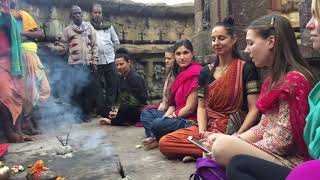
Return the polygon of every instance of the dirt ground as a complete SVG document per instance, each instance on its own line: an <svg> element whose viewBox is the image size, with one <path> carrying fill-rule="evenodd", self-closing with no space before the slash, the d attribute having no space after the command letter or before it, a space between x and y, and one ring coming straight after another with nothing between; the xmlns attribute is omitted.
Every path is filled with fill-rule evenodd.
<svg viewBox="0 0 320 180"><path fill-rule="evenodd" d="M189 163L185 164L177 160L168 160L157 149L146 151L142 148L137 148L144 136L144 129L136 127L124 127L102 126L98 124L98 120L94 119L92 122L73 125L70 134L69 143L74 151L70 154L64 155L57 155L57 149L61 148L62 146L55 136L58 135L62 138L66 139L66 135L71 126L57 129L51 132L46 132L42 135L36 136L37 140L32 142L28 142L20 144L9 144L9 153L5 156L6 164L10 166L16 164L20 164L27 168L37 160L43 160L48 168L59 175L71 180L99 180L105 179L116 180L121 179L115 164L115 159L119 159L124 166L125 174L134 180L183 180L188 179L190 175L195 169L195 163ZM25 179L26 171L13 175L12 179Z"/></svg>

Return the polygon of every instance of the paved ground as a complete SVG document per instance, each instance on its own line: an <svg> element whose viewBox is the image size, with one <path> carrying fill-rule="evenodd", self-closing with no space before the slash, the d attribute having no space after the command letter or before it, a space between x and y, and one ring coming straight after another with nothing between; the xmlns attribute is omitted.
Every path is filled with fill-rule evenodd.
<svg viewBox="0 0 320 180"><path fill-rule="evenodd" d="M149 151L146 151L141 148L136 148L144 137L144 129L135 127L122 127L100 126L97 120L94 120L90 123L85 123L72 126L69 144L73 147L72 157L65 157L56 154L56 150L62 147L55 135L65 136L70 126L60 127L43 135L37 137L37 141L20 144L10 144L9 152L6 156L6 161L7 165L20 164L27 166L33 163L37 160L41 159L45 161L47 167L70 180L94 180L107 179L114 180L121 179L116 169L114 158L119 157L124 167L126 175L130 176L134 180L184 180L189 178L189 176L194 170L195 163L184 164L177 160L166 160L157 149ZM11 179L25 179L26 171L15 176Z"/></svg>

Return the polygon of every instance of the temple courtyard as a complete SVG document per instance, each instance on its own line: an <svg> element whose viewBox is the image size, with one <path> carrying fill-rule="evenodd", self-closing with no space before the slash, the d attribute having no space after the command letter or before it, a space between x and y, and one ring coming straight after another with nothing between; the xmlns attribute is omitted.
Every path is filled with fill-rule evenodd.
<svg viewBox="0 0 320 180"><path fill-rule="evenodd" d="M9 151L5 157L6 164L10 167L13 165L21 165L27 169L12 176L13 180L25 179L28 169L38 160L43 160L45 164L53 174L72 180L98 180L106 179L115 180L122 179L117 169L119 160L123 166L125 176L129 179L138 180L183 180L188 179L190 175L195 169L195 163L189 163L185 164L177 160L168 160L157 149L145 151L141 145L141 141L144 137L144 128L131 126L127 127L101 126L96 118L89 123L73 124L74 125L67 124L63 126L59 126L46 132L41 135L36 136L37 140L20 144L9 144ZM63 146L68 138L68 146ZM62 143L59 142L57 135L61 139Z"/></svg>

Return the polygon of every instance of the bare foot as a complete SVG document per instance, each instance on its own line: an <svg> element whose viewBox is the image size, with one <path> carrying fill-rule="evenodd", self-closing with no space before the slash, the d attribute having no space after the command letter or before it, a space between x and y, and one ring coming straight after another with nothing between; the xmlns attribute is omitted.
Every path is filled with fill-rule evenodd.
<svg viewBox="0 0 320 180"><path fill-rule="evenodd" d="M31 137L28 135L21 133L20 132L21 139L22 137L24 141L33 141L37 139Z"/></svg>
<svg viewBox="0 0 320 180"><path fill-rule="evenodd" d="M11 143L23 143L24 141L24 140L19 134L14 132L11 132L6 135L7 137L8 142Z"/></svg>
<svg viewBox="0 0 320 180"><path fill-rule="evenodd" d="M101 125L111 125L111 120L107 118L101 118L103 119L99 119L101 120L99 121Z"/></svg>
<svg viewBox="0 0 320 180"><path fill-rule="evenodd" d="M150 150L155 148L158 147L158 143L156 139L152 137L151 137L144 139L142 142L144 146L145 151L146 150Z"/></svg>
<svg viewBox="0 0 320 180"><path fill-rule="evenodd" d="M24 134L21 130L22 129L17 129L17 131L16 131L18 135L21 135L19 136L23 139L24 143L26 141L32 141L36 140L28 135Z"/></svg>
<svg viewBox="0 0 320 180"><path fill-rule="evenodd" d="M193 156L185 156L184 158L183 156L182 162L185 163L197 161L196 160Z"/></svg>
<svg viewBox="0 0 320 180"><path fill-rule="evenodd" d="M35 135L39 135L43 133L42 132L37 130L33 128L34 129L30 129L27 133L26 131L26 134L31 136Z"/></svg>
<svg viewBox="0 0 320 180"><path fill-rule="evenodd" d="M30 136L42 134L43 133L35 128L34 127L32 124L31 126L30 126L27 128L25 128L22 130L24 134L30 135Z"/></svg>
<svg viewBox="0 0 320 180"><path fill-rule="evenodd" d="M25 142L28 141L35 141L36 139L31 137L27 135L26 135L22 136L22 137Z"/></svg>

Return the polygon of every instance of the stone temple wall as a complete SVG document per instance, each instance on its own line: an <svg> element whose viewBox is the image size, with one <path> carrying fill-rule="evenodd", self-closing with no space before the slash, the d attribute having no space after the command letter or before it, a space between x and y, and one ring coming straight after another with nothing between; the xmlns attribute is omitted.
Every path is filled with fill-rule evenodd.
<svg viewBox="0 0 320 180"><path fill-rule="evenodd" d="M177 39L191 39L194 27L193 5L189 4L177 6L168 6L160 4L149 6L143 4L135 3L128 1L109 0L109 1L100 0L96 1L101 4L106 18L111 21L116 31L121 42L121 46L128 48L134 58L134 68L144 77L149 90L150 96L155 99L161 97L161 92L164 69L163 59L164 53L164 49L174 44ZM40 26L45 33L46 37L43 41L45 43L49 41L54 41L54 37L58 36L70 22L70 8L73 4L77 4L83 9L84 19L88 21L91 18L89 12L93 1L79 0L75 1L71 0L54 0L50 1L40 0L22 0L18 7L27 11L38 20Z"/></svg>
<svg viewBox="0 0 320 180"><path fill-rule="evenodd" d="M306 23L310 20L311 14L310 10L311 0L243 0L239 1L231 0L195 0L194 8L195 20L195 33L192 39L195 49L198 53L199 59L205 62L212 60L214 56L211 47L211 30L215 23L221 21L228 15L232 15L235 20L235 25L238 30L237 34L239 37L239 47L242 51L245 47L245 41L246 27L255 19L267 14L274 13L280 14L287 17L291 22L297 32L298 42L300 45L300 49L303 56L307 59L314 69L315 73L320 77L320 54L312 50L312 47L310 41L309 32L305 29Z"/></svg>

